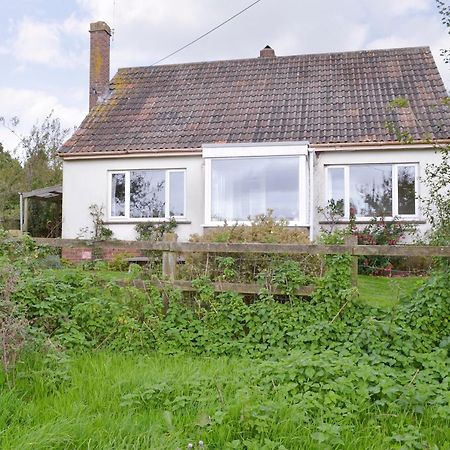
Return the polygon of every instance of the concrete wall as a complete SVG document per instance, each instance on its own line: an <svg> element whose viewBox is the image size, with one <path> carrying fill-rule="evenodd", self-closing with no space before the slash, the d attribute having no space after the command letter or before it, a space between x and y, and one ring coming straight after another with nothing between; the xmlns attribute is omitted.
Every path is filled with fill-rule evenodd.
<svg viewBox="0 0 450 450"><path fill-rule="evenodd" d="M109 197L108 188L108 171L142 169L186 169L186 219L181 222L175 230L181 240L187 240L192 233L201 233L204 216L203 210L204 198L203 161L200 155L196 156L150 157L144 158L138 157L99 159L64 160L63 167L63 221L62 234L63 238L91 237L87 234L81 232L84 227L92 228L92 220L89 214L89 206L93 204L105 207L105 223L113 232L116 239L132 240L136 238L135 225L139 222L131 220L108 220Z"/></svg>

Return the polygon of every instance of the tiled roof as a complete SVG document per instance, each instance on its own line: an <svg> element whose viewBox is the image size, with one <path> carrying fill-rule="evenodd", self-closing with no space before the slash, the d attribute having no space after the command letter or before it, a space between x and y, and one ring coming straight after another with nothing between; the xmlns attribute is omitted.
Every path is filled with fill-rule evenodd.
<svg viewBox="0 0 450 450"><path fill-rule="evenodd" d="M126 151L149 151L195 149L206 143L229 143L295 141L306 140L312 143L351 143L397 141L397 137L387 129L386 122L392 122L410 133L414 140L450 138L450 110L441 102L447 95L429 47L412 48L261 58L120 69L111 82L111 96L91 111L77 130L62 148L61 152L80 153ZM389 102L399 97L408 99L409 105L403 108L391 108Z"/></svg>

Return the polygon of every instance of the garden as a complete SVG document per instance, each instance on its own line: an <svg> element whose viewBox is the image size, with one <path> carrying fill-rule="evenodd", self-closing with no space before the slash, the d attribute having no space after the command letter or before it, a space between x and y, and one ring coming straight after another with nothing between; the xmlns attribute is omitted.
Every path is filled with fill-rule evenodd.
<svg viewBox="0 0 450 450"><path fill-rule="evenodd" d="M181 276L193 277L193 290L185 293L168 283L155 283L148 268L126 263L118 257L110 263L95 261L74 267L63 262L52 249L41 246L27 236L13 240L0 235L0 336L2 364L0 375L0 449L187 449L443 449L450 443L449 344L450 283L448 258L435 258L433 269L424 276L394 278L359 275L357 288L351 278L353 259L349 254L310 255L305 259L283 255L260 255L256 258L195 255L187 256L178 270ZM214 283L243 281L254 277L261 287L255 295L215 290ZM223 230L212 239L228 243L231 231L239 241L248 240L255 228ZM265 224L264 236L271 242L290 238L275 224ZM161 258L150 258L149 264L160 280ZM325 236L327 244L342 244L341 234ZM311 295L297 295L299 287L314 285Z"/></svg>

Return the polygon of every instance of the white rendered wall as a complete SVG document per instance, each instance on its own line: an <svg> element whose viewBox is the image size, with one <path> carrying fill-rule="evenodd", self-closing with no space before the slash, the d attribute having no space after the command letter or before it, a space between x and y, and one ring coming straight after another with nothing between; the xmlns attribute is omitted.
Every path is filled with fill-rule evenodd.
<svg viewBox="0 0 450 450"><path fill-rule="evenodd" d="M114 233L114 239L136 239L135 227L136 221L109 221L107 217L109 205L108 172L113 171L141 169L186 169L186 220L178 225L176 231L180 241L186 241L192 233L203 233L205 196L204 189L204 161L200 155L196 156L140 157L125 157L104 159L64 160L63 201L63 238L89 237L80 235L80 230L86 227L92 228L92 221L89 215L89 206L93 204L104 206L107 225ZM424 177L426 164L439 162L440 156L432 149L415 149L393 150L383 150L329 151L317 151L314 167L314 198L313 202L314 236L317 236L324 225L318 222L322 219L317 213L317 207L327 205L325 170L326 165L385 163L419 163L419 177ZM428 228L420 211L417 217L418 232L422 233ZM426 195L424 183L419 183L419 195Z"/></svg>
<svg viewBox="0 0 450 450"><path fill-rule="evenodd" d="M425 177L425 171L426 165L432 163L437 164L440 160L440 155L433 149L409 149L399 150L369 150L341 151L318 152L314 169L314 178L315 182L314 197L315 208L314 215L314 234L317 238L321 227L327 227L323 224L319 224L319 221L324 219L317 212L317 207L320 206L324 207L327 203L326 180L326 175L325 166L330 165L365 164L398 163L419 163L419 196L427 196L426 186L420 179ZM417 225L417 236L422 235L429 227L426 223L419 206L419 210L416 218L410 220Z"/></svg>
<svg viewBox="0 0 450 450"><path fill-rule="evenodd" d="M182 221L190 223L180 223L175 230L181 240L187 240L192 233L201 233L204 214L204 190L203 161L201 155L197 156L145 157L127 157L103 159L95 159L63 160L63 215L62 234L63 238L89 238L86 234L80 234L80 230L86 227L92 228L92 220L89 214L89 206L94 204L104 207L106 224L114 233L113 238L124 240L132 240L136 238L135 226L138 221L128 220L108 220L109 202L108 181L109 171L144 169L186 169L186 218Z"/></svg>

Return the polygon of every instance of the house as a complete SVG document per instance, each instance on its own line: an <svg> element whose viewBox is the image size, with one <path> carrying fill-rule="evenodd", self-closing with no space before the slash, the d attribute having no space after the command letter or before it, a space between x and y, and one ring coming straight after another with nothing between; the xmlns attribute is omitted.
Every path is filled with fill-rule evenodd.
<svg viewBox="0 0 450 450"><path fill-rule="evenodd" d="M111 32L106 22L91 23L90 111L81 125L60 150L63 161L63 238L75 238L90 224L89 205L103 206L107 225L118 239L135 239L135 225L142 222L161 222L175 218L180 241L224 223L247 222L249 217L272 210L274 215L288 220L290 225L305 228L313 239L325 219L317 211L331 198L343 204L344 224L353 209L358 223L365 223L375 216L395 217L426 227L416 196L424 193L423 177L426 164L439 161L433 144L450 142L450 115L443 103L446 91L429 48L424 47L288 56L279 56L267 45L257 58L120 69L110 82L109 75L109 44Z"/></svg>

